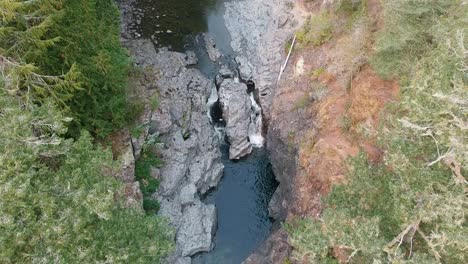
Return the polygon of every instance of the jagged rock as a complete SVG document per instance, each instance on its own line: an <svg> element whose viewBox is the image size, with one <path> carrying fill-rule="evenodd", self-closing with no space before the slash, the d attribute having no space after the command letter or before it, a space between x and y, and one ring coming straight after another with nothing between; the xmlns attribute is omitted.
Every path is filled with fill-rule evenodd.
<svg viewBox="0 0 468 264"><path fill-rule="evenodd" d="M159 189L159 193L164 196L168 196L176 194L179 190L183 182L189 166L190 162L190 154L189 156L190 148L194 146L192 141L186 142L183 137L181 130L178 130L173 136L170 143L166 147L162 152L163 159L165 164L161 168L162 180Z"/></svg>
<svg viewBox="0 0 468 264"><path fill-rule="evenodd" d="M206 252L212 250L212 235L216 227L216 209L214 205L206 205L200 202L184 209L184 213L182 218L181 225L178 231L176 240L181 247L182 252L182 256L191 256L198 252Z"/></svg>
<svg viewBox="0 0 468 264"><path fill-rule="evenodd" d="M129 139L127 139L126 147L123 154L122 154L120 158L121 160L121 168L117 176L120 180L126 183L132 183L135 181L135 177L134 173L135 169L135 160L133 152L132 146Z"/></svg>
<svg viewBox="0 0 468 264"><path fill-rule="evenodd" d="M216 87L220 87L221 83L225 80L224 79L221 75L217 75L215 78L215 83Z"/></svg>
<svg viewBox="0 0 468 264"><path fill-rule="evenodd" d="M198 194L206 192L210 188L215 187L222 175L223 166L221 160L220 144L215 131L208 118L206 103L211 92L214 84L197 69L185 67L194 62L193 54L188 54L173 52L166 49L161 49L157 52L150 41L141 39L137 40L132 39L123 41L134 57L137 64L151 71L155 76L147 76L147 89L156 89L159 96L159 107L152 115L149 122L149 132L158 136L159 142L155 145L154 150L162 160L162 165L159 170L153 169L152 176L161 180L160 186L157 193L152 196L160 202L160 209L159 214L168 218L171 224L177 232L176 249L173 255L168 258L168 263L190 263L190 258L185 257L201 251L206 251L212 249L212 238L216 224L215 207L203 205Z"/></svg>
<svg viewBox="0 0 468 264"><path fill-rule="evenodd" d="M219 74L222 75L220 76L226 79L229 78L233 78L234 76L234 72L226 66L224 66L219 70Z"/></svg>
<svg viewBox="0 0 468 264"><path fill-rule="evenodd" d="M253 77L253 73L252 66L248 61L247 59L241 56L237 56L235 59L238 65L238 67L241 79L245 81L251 80Z"/></svg>
<svg viewBox="0 0 468 264"><path fill-rule="evenodd" d="M220 51L216 48L216 44L213 38L209 36L206 34L202 34L204 39L205 45L206 50L211 61L216 62L221 56L221 55Z"/></svg>
<svg viewBox="0 0 468 264"><path fill-rule="evenodd" d="M275 90L280 67L283 62L283 54L284 44L301 25L297 22L305 19L296 15L300 13L297 3L292 10L285 0L272 0L268 1L260 0L240 0L238 1L229 1L225 3L226 10L224 16L226 26L231 36L231 45L234 51L246 59L251 66L252 70L252 77L250 77L247 70L242 78L245 80L253 79L259 92L259 101L263 109L264 115L268 121L269 117L271 103Z"/></svg>
<svg viewBox="0 0 468 264"><path fill-rule="evenodd" d="M186 58L187 65L196 65L198 63L198 59L195 53L196 52L191 51L187 51L185 52L187 57Z"/></svg>
<svg viewBox="0 0 468 264"><path fill-rule="evenodd" d="M237 82L231 79L227 79L221 85L219 93L220 101L223 111L223 118L226 122L226 133L230 146L229 153L230 159L238 159L251 153L252 147L248 139L249 135L249 128L251 120L250 118L251 110L251 102L248 94L247 93L247 87L245 84Z"/></svg>
<svg viewBox="0 0 468 264"><path fill-rule="evenodd" d="M190 172L189 177L192 182L196 184L197 188L201 194L204 194L210 189L217 186L223 174L224 167L219 161L219 154L217 150L213 150L205 153L204 152L203 157L197 157L192 164L189 169Z"/></svg>
<svg viewBox="0 0 468 264"><path fill-rule="evenodd" d="M191 264L191 258L189 257L181 257L179 258L172 263L176 264Z"/></svg>
<svg viewBox="0 0 468 264"><path fill-rule="evenodd" d="M180 201L183 206L188 205L194 204L196 197L197 188L196 187L192 182L181 189L180 194Z"/></svg>
<svg viewBox="0 0 468 264"><path fill-rule="evenodd" d="M161 173L160 169L155 167L151 167L150 172L150 176L155 179L160 179L161 175Z"/></svg>

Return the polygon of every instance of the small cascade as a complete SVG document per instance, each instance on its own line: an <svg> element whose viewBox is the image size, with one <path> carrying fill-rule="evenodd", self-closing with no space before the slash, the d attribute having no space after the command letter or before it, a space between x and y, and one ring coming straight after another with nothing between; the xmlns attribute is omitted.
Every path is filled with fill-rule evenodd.
<svg viewBox="0 0 468 264"><path fill-rule="evenodd" d="M207 115L211 124L218 122L218 120L213 120L212 109L215 104L216 103L217 103L219 98L218 95L217 89L215 85L212 85L211 92L206 105L207 107Z"/></svg>
<svg viewBox="0 0 468 264"><path fill-rule="evenodd" d="M214 128L219 140L222 142L224 142L225 138L225 130L224 126L219 125L215 125Z"/></svg>
<svg viewBox="0 0 468 264"><path fill-rule="evenodd" d="M252 106L251 123L249 129L249 140L253 147L259 148L263 147L265 141L263 136L262 135L262 129L263 125L262 120L262 109L257 103L254 98L254 94L252 91L250 94L251 106Z"/></svg>

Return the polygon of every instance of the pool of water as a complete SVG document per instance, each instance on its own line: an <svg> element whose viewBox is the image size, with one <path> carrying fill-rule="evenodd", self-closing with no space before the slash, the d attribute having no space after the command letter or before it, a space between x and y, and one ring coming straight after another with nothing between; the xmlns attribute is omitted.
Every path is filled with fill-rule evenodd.
<svg viewBox="0 0 468 264"><path fill-rule="evenodd" d="M223 155L223 162L225 166L224 175L217 189L210 192L204 200L205 203L215 204L217 208L218 226L214 240L216 246L211 252L198 254L193 259L193 263L198 264L222 263L227 264L241 264L259 244L266 239L273 224L268 215L268 204L277 186L270 164L268 154L265 149L255 149L251 155L238 161L231 161L228 157L228 145L224 144L221 148ZM157 47L170 47L171 50L180 51L193 50L197 55L200 61L196 67L213 80L220 66L210 61L199 39L199 33L205 32L214 39L223 56L220 64L233 65L235 55L230 46L230 36L224 24L224 2L233 0L138 0L137 6L143 13L138 29L143 38L150 38Z"/></svg>
<svg viewBox="0 0 468 264"><path fill-rule="evenodd" d="M223 144L222 149L225 168L223 179L217 189L209 195L204 202L216 204L218 215L218 229L215 238L215 249L209 253L204 253L194 257L192 263L201 264L238 264L247 258L250 254L261 242L265 240L269 233L272 225L268 215L268 204L277 186L269 160L267 152L263 149L254 149L253 153L248 157L239 161L230 161L228 158L228 146Z"/></svg>

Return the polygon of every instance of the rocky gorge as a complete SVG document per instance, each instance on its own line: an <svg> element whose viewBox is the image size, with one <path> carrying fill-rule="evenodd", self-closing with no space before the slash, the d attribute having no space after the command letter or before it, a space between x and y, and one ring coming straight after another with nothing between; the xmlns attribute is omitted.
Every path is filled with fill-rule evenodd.
<svg viewBox="0 0 468 264"><path fill-rule="evenodd" d="M161 167L151 169L152 176L161 182L157 192L152 196L160 202L159 214L168 218L176 233L176 251L167 259L168 263L191 263L191 257L197 253L211 251L214 246L213 239L217 226L216 205L203 203L203 198L209 190L216 188L223 175L220 147L223 143L224 133L229 144L229 159L238 160L247 156L256 148L263 146L276 87L277 79L284 56L284 45L303 20L298 6L285 3L279 0L271 1L225 1L224 21L231 38L231 47L235 56L230 58L220 52L216 45L216 39L202 33L197 38L217 72L211 75L204 74L195 67L201 55L188 50L184 53L171 51L167 48L157 48L154 44L155 39L144 39L137 29L142 19L142 10L138 10L135 0L124 0L119 2L122 12L122 42L129 50L142 74L133 80L133 96L143 100L145 110L138 121L143 131L140 135L132 137L133 155L137 160L148 141L156 142L152 151L163 160ZM283 164L289 160L288 166L292 166L293 159L285 151L286 161L273 164L273 169L281 184L271 203L270 215L279 220L283 219L277 205L282 196L288 171ZM274 153L279 153L274 138L269 137L268 148ZM158 108L151 108L151 98L158 98ZM218 117L213 111L222 112ZM168 29L166 34L174 33ZM280 161L278 157L272 159Z"/></svg>

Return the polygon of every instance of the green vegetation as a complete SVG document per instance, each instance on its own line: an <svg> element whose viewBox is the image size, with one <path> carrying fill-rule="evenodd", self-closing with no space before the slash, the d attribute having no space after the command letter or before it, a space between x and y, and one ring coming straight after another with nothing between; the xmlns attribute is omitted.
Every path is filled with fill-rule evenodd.
<svg viewBox="0 0 468 264"><path fill-rule="evenodd" d="M331 38L332 34L333 27L332 20L330 13L324 11L316 15L312 15L308 20L300 31L296 33L297 38L298 42L301 46L305 46L310 45L318 46L326 42Z"/></svg>
<svg viewBox="0 0 468 264"><path fill-rule="evenodd" d="M161 161L154 153L152 149L154 144L157 140L153 140L145 143L140 159L137 160L135 166L135 174L136 180L140 181L140 187L143 194L143 206L146 212L153 214L157 213L159 209L159 205L158 201L152 198L152 194L156 191L160 184L159 180L154 178L151 174L151 170L154 166L156 168L161 166Z"/></svg>
<svg viewBox="0 0 468 264"><path fill-rule="evenodd" d="M129 58L119 42L119 12L113 0L39 0L35 1L5 0L0 2L0 233L0 263L158 263L173 250L173 233L164 219L154 216L146 216L139 208L127 208L122 183L114 177L119 169L110 152L92 143L126 124L129 117L126 89L129 66ZM144 201L145 206L153 210L158 206ZM149 191L146 185L144 191Z"/></svg>
<svg viewBox="0 0 468 264"><path fill-rule="evenodd" d="M311 99L307 93L305 94L303 94L296 102L293 108L294 112L295 111L303 109L310 104L312 100Z"/></svg>
<svg viewBox="0 0 468 264"><path fill-rule="evenodd" d="M100 137L108 135L111 131L124 125L129 116L126 98L126 88L129 66L129 61L126 51L120 46L119 33L119 11L112 0L57 0L17 1L2 1L1 6L2 13L0 48L1 54L12 62L18 64L18 75L12 76L16 93L28 93L28 98L35 103L41 103L51 97L60 109L67 112L67 115L75 119L69 123L69 133L76 138L83 128ZM37 74L43 77L41 81L37 80Z"/></svg>
<svg viewBox="0 0 468 264"><path fill-rule="evenodd" d="M376 53L371 62L375 70L384 78L400 78L401 88L401 101L388 107L378 137L381 147L386 150L383 163L371 165L364 154L350 161L350 171L347 184L335 187L325 200L326 208L320 220L300 219L289 223L286 227L290 234L290 241L295 250L293 258L310 263L337 263L332 248L345 251L348 263L466 263L468 259L466 251L468 231L466 222L467 202L466 175L468 171L468 136L467 129L468 67L466 59L466 28L468 24L468 6L457 0L449 1L440 0L424 1L389 0L383 2L386 26L380 34L376 44Z"/></svg>
<svg viewBox="0 0 468 264"><path fill-rule="evenodd" d="M172 233L160 218L146 217L134 209L122 207L124 201L116 200L115 194L122 189L122 184L112 177L117 165L112 160L112 153L92 145L92 139L88 133L84 131L78 140L60 138L66 131L65 122L71 121L49 101L44 102L41 106L25 105L25 99L7 95L3 86L0 92L0 110L2 121L0 125L0 187L0 263L48 263L52 262L71 263L89 263L102 262L125 263L148 263L157 262L172 249Z"/></svg>

